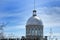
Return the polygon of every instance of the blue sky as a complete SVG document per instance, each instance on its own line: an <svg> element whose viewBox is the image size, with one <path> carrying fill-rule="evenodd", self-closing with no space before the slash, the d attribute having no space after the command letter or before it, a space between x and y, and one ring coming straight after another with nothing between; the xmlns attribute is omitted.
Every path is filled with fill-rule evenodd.
<svg viewBox="0 0 60 40"><path fill-rule="evenodd" d="M20 36L25 35L26 30L25 32L25 26L28 19L28 18L32 16L32 12L34 8L34 0L0 0L0 23L4 23L2 22L7 23L8 23L4 29L4 31L7 36L12 34L16 36L19 35L18 37L22 37ZM60 36L59 33L60 35L60 0L36 0L36 5L35 6L37 11L37 15L41 18L44 26L44 35L48 35L47 34L49 35L50 28L52 28L52 29L54 36Z"/></svg>

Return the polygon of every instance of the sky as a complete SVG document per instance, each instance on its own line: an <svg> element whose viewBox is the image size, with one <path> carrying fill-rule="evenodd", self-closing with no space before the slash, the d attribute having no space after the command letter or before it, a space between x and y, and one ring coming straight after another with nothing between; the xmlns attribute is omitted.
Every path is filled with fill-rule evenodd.
<svg viewBox="0 0 60 40"><path fill-rule="evenodd" d="M34 8L34 0L0 0L0 24L5 23L6 24L7 23L9 24L5 25L4 29L4 33L5 35L10 37L12 35L18 37L25 36L26 35L25 31L26 33L25 27L28 19L32 16L33 12L32 12ZM52 28L53 36L56 36L53 38L56 38L57 36L58 40L60 39L60 0L35 0L35 9L37 10L37 14L41 19L43 23L44 27L44 35L45 35L49 36L50 28Z"/></svg>

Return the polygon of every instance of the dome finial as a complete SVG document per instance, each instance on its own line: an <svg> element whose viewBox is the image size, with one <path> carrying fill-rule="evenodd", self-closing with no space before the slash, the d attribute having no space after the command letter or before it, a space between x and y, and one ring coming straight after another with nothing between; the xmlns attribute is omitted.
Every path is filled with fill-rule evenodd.
<svg viewBox="0 0 60 40"><path fill-rule="evenodd" d="M34 5L33 16L36 16L35 4L35 0L34 1Z"/></svg>
<svg viewBox="0 0 60 40"><path fill-rule="evenodd" d="M33 10L33 16L36 16L36 10Z"/></svg>

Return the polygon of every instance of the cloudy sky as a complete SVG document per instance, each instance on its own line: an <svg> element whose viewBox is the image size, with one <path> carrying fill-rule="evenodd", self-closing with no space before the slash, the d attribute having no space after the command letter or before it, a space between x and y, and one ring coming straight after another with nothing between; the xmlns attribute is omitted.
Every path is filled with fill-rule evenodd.
<svg viewBox="0 0 60 40"><path fill-rule="evenodd" d="M33 13L32 12L34 8L34 0L0 0L0 25L2 23L6 23L4 24L8 23L7 26L6 24L4 29L5 35L9 36L7 35L13 35L14 36L20 37L24 35L25 35L26 30L25 32L25 26L27 21L29 17L31 17ZM58 37L60 40L60 0L36 0L36 4L35 5L37 12L37 14L41 19L43 23L44 27L44 35L47 35L47 33L49 37L50 28L52 28L53 35L57 37L54 38ZM17 36L17 35L18 35L19 36Z"/></svg>

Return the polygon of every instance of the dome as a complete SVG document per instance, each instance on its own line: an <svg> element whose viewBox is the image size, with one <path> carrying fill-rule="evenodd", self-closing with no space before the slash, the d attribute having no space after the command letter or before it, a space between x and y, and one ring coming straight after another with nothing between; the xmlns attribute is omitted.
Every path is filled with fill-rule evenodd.
<svg viewBox="0 0 60 40"><path fill-rule="evenodd" d="M33 16L29 18L26 25L43 25L41 19L37 16Z"/></svg>

